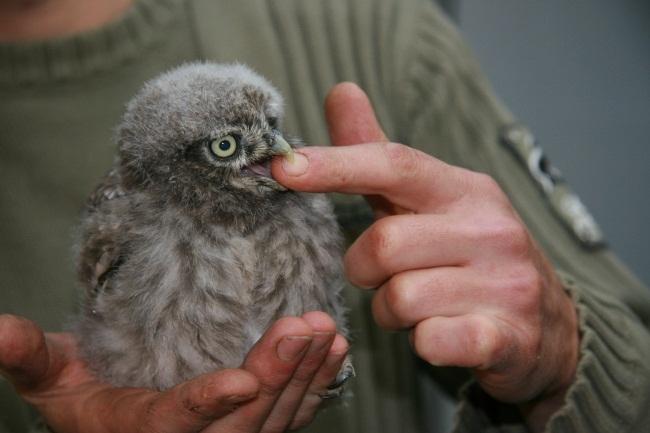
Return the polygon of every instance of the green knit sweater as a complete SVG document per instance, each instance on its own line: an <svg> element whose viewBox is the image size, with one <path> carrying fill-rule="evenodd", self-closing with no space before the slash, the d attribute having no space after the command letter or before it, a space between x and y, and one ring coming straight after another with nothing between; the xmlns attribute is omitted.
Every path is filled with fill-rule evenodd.
<svg viewBox="0 0 650 433"><path fill-rule="evenodd" d="M345 79L359 83L369 94L389 137L423 150L449 162L488 173L498 180L562 276L578 307L582 337L577 379L568 394L566 404L549 422L549 432L641 432L650 425L650 293L604 248L587 248L576 239L518 158L502 145L498 134L513 118L496 100L456 31L428 0L141 0L119 20L99 30L70 38L39 43L0 45L0 311L28 316L50 330L61 329L74 311L77 297L73 273L73 238L81 204L112 161L115 147L111 136L125 103L146 80L179 63L196 59L249 64L276 84L287 98L288 132L316 145L328 142L321 104L330 86ZM426 391L433 376L451 387L466 379L458 371L433 369L414 358L403 334L383 332L373 324L368 305L369 296L351 288L346 293L351 313L355 362L359 376L352 384L352 396L342 405L324 410L306 431L350 433L430 432L432 405ZM522 432L526 429L514 408L492 400L470 381L461 393L455 430L461 432ZM8 383L0 378L0 432L45 431L35 415L16 397ZM369 223L369 212L359 197L335 196L341 222L351 238Z"/></svg>

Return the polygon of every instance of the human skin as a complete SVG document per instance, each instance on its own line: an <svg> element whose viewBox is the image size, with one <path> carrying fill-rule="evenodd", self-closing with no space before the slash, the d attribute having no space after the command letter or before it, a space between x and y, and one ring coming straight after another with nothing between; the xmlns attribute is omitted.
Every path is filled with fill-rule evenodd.
<svg viewBox="0 0 650 433"><path fill-rule="evenodd" d="M542 431L548 420L562 405L566 391L573 381L578 359L579 334L575 307L562 286L552 266L539 249L504 193L495 181L487 175L452 166L407 146L389 142L376 119L370 102L361 89L349 82L333 88L326 102L326 113L333 147L307 147L299 150L293 163L275 159L272 168L274 178L291 189L314 192L335 192L366 195L375 212L376 220L350 247L345 256L345 268L348 279L359 287L374 290L372 309L375 320L384 329L409 331L414 352L432 365L469 368L485 391L499 401L517 404L532 431Z"/></svg>
<svg viewBox="0 0 650 433"><path fill-rule="evenodd" d="M140 388L116 388L98 381L86 368L82 360L77 357L76 343L72 334L58 333L44 334L37 325L26 319L10 315L0 315L0 373L11 381L19 394L39 411L53 431L64 433L154 432L159 433L277 433L304 426L312 420L321 401L320 395L335 378L348 351L348 343L336 332L334 320L322 312L310 312L300 317L283 318L273 324L252 349L240 369L226 369L203 375L163 392Z"/></svg>
<svg viewBox="0 0 650 433"><path fill-rule="evenodd" d="M489 177L451 166L402 145L389 143L377 122L367 99L356 87L345 83L330 94L326 106L332 142L341 148L305 148L285 173L279 161L274 162L273 175L288 187L310 191L336 191L367 195L378 221L355 242L346 255L346 267L350 280L359 286L377 288L372 307L377 322L387 329L409 329L415 353L434 365L453 365L471 368L482 387L500 401L518 403L532 431L541 431L550 417L562 405L564 395L574 376L578 355L578 335L575 308L563 290L549 262L544 258L498 185ZM268 371L258 372L263 377L249 376L250 367L211 375L163 394L142 390L99 389L76 358L62 355L66 351L74 352L74 341L66 334L49 334L45 340L36 326L12 316L0 316L0 367L8 375L7 358L11 352L35 369L18 373L17 386L28 400L38 397L42 407L77 407L88 404L102 413L85 415L121 423L125 408L171 409L168 415L189 417L196 426L218 417L233 407L218 399L227 395L249 396L246 391L265 389ZM78 0L8 0L0 3L0 42L22 41L59 37L99 27L123 13L133 0L83 2ZM229 386L212 388L217 404L208 406L205 419L199 420L178 403L180 397L213 381ZM298 422L313 415L319 399L310 391L300 403ZM252 366L276 362L271 350L260 350L248 355ZM337 336L324 364L328 365L347 343ZM295 406L292 391L283 392L280 406ZM268 418L279 425L286 421L286 411ZM238 377L249 389L230 388ZM295 330L283 322L279 332ZM274 385L276 400L282 386ZM54 371L59 375L44 374L43 369ZM268 407L260 403L246 407ZM324 384L326 374L319 372ZM87 396L97 397L85 403Z"/></svg>
<svg viewBox="0 0 650 433"><path fill-rule="evenodd" d="M303 147L290 165L280 158L273 162L273 175L278 181L295 190L366 194L378 220L355 241L344 258L349 281L364 288L374 288L373 315L382 328L409 330L415 352L432 365L470 367L483 389L498 400L518 404L532 431L542 431L549 418L563 403L563 398L575 375L579 341L575 308L548 262L535 244L503 192L490 177L448 165L428 155L399 144L389 143L377 122L367 97L355 84L341 84L327 98L326 112L334 147ZM273 372L278 360L272 349L282 334L313 338L314 333L333 333L333 323L306 324L287 318L273 326L250 354L242 369L213 373L162 394L146 390L113 389L93 380L74 355L74 342L69 335L50 334L46 341L35 325L12 316L0 316L0 369L9 375L23 397L37 406L61 432L106 431L103 422L127 433L154 412L151 422L162 421L180 431L225 432L282 431L284 424L302 425L312 418L320 400L317 395L333 378L345 355L348 343L338 335L324 362L318 356L288 364L281 377ZM249 399L253 399L228 415L224 415Z"/></svg>
<svg viewBox="0 0 650 433"><path fill-rule="evenodd" d="M98 0L90 1L68 0L0 0L0 42L22 42L63 37L98 28L122 15L134 1L132 0Z"/></svg>

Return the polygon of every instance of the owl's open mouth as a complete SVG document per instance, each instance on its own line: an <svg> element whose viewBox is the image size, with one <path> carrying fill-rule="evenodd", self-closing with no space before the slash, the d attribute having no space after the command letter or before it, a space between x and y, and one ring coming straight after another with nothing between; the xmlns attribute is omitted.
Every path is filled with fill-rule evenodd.
<svg viewBox="0 0 650 433"><path fill-rule="evenodd" d="M267 159L269 160L249 165L242 168L242 174L252 176L260 176L268 178L271 178L271 169L270 167L271 163L271 159Z"/></svg>
<svg viewBox="0 0 650 433"><path fill-rule="evenodd" d="M271 175L271 157L269 159L245 166L241 170L242 177L247 178L254 183L257 188L268 189L276 191L286 191L287 188L278 183Z"/></svg>

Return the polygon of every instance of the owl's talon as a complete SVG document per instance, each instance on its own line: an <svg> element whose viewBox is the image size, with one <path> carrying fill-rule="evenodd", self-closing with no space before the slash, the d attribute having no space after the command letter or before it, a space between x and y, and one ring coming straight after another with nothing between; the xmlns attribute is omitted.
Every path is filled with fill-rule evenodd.
<svg viewBox="0 0 650 433"><path fill-rule="evenodd" d="M344 362L333 383L328 386L326 391L319 394L319 397L324 400L332 399L341 397L341 396L345 390L345 385L348 381L350 379L356 376L355 370L349 357L347 357Z"/></svg>

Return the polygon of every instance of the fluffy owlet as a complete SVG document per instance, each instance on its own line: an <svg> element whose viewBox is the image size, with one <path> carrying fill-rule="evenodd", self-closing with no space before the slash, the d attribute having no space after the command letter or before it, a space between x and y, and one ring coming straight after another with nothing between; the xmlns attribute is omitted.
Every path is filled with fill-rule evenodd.
<svg viewBox="0 0 650 433"><path fill-rule="evenodd" d="M322 195L301 193L285 189L271 177L269 166L272 156L292 151L279 130L283 113L281 95L263 78L243 65L187 64L148 82L129 104L118 130L118 155L110 172L88 200L81 236L78 272L86 295L76 329L82 352L92 370L102 379L116 385L164 389L210 370L239 366L251 347L275 319L314 310L324 310L334 317L341 332L346 333L340 294L342 286L341 238L330 203Z"/></svg>

